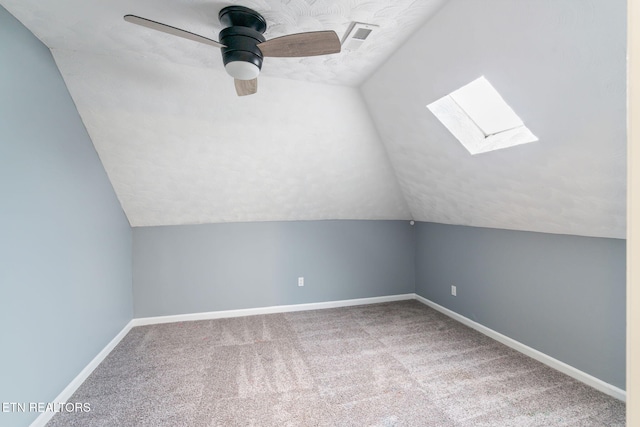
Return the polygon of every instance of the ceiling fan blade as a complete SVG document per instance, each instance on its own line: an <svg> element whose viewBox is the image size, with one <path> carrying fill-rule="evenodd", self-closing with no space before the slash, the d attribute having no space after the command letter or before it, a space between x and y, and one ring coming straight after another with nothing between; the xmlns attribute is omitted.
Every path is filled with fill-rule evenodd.
<svg viewBox="0 0 640 427"><path fill-rule="evenodd" d="M173 35L194 41L214 46L220 48L226 46L216 41L175 27L174 27L134 15L125 15L124 18L125 21L146 27L152 29Z"/></svg>
<svg viewBox="0 0 640 427"><path fill-rule="evenodd" d="M268 40L257 45L264 57L294 57L313 56L336 53L340 53L341 47L340 41L335 31L318 31L316 32L307 32L288 35Z"/></svg>
<svg viewBox="0 0 640 427"><path fill-rule="evenodd" d="M257 78L250 80L244 80L234 79L235 86L236 90L238 96L244 96L253 94L257 92Z"/></svg>

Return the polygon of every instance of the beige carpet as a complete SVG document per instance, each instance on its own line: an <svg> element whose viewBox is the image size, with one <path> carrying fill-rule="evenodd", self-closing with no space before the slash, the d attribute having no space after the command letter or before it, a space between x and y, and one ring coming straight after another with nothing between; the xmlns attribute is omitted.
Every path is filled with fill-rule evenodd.
<svg viewBox="0 0 640 427"><path fill-rule="evenodd" d="M57 414L48 426L447 426L624 426L625 404L572 379L469 328L416 301L397 302L344 308L135 327L68 401L91 403L89 413Z"/></svg>

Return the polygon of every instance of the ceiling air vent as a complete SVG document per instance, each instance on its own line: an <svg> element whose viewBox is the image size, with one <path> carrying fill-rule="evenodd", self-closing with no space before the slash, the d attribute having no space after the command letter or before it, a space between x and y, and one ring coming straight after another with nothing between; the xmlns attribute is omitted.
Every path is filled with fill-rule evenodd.
<svg viewBox="0 0 640 427"><path fill-rule="evenodd" d="M375 29L380 28L376 25L355 22L351 24L351 25L349 30L345 36L342 41L342 46L343 50L355 50L359 48L372 33Z"/></svg>

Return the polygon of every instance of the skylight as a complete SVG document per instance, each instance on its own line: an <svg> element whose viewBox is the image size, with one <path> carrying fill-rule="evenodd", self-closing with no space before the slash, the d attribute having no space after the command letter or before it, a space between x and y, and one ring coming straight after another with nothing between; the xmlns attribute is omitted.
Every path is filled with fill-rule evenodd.
<svg viewBox="0 0 640 427"><path fill-rule="evenodd" d="M428 105L429 109L463 145L472 155L536 141L539 140L524 124L521 120L484 76L483 76Z"/></svg>

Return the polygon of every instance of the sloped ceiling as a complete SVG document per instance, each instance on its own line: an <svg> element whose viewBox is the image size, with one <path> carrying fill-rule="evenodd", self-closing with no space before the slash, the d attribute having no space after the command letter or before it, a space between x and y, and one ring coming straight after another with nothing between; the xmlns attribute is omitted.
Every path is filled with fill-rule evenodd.
<svg viewBox="0 0 640 427"><path fill-rule="evenodd" d="M626 3L622 1L556 1L470 0L449 2L384 64L363 86L362 90L386 147L413 217L421 221L568 234L624 238L626 215ZM482 75L486 77L538 138L537 142L488 153L471 156L425 106Z"/></svg>
<svg viewBox="0 0 640 427"><path fill-rule="evenodd" d="M231 3L213 0L157 0L90 2L79 0L0 0L1 4L49 46L132 226L242 221L333 219L410 219L477 226L620 238L625 237L625 81L626 5L625 1L544 0L304 1L248 0L240 3L261 12L268 21L267 39L294 32L333 29L342 37L352 20L381 26L360 50L322 57L265 60L257 95L238 98L216 49L125 23L121 16L132 13L217 39L217 11ZM427 104L482 75L489 79L540 140L531 144L471 157L426 108Z"/></svg>

